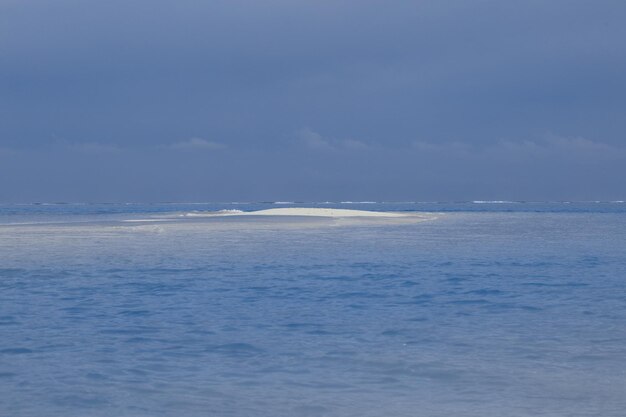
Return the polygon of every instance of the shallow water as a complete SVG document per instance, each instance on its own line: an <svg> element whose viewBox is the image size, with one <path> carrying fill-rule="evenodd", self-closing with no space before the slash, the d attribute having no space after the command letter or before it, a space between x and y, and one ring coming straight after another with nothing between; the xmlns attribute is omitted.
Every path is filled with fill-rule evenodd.
<svg viewBox="0 0 626 417"><path fill-rule="evenodd" d="M626 405L626 219L624 204L432 204L354 204L346 209L439 211L436 220L410 224L376 223L339 223L317 219L173 219L142 224L120 221L196 211L224 209L224 205L106 205L0 206L0 416L482 416L623 416ZM258 205L231 205L243 211L268 207Z"/></svg>

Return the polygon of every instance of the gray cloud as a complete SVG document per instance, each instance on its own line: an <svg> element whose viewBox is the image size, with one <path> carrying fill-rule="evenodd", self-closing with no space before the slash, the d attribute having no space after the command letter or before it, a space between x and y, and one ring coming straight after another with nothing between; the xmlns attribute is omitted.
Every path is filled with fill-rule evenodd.
<svg viewBox="0 0 626 417"><path fill-rule="evenodd" d="M15 151L9 148L0 147L0 156L6 156L11 155L15 153Z"/></svg>
<svg viewBox="0 0 626 417"><path fill-rule="evenodd" d="M505 157L509 159L544 158L548 157L557 159L572 158L578 158L583 160L604 159L621 159L626 158L626 146L616 146L580 137L566 137L550 134L539 140L524 140L520 141L504 140L485 145L474 145L461 142L435 143L424 141L414 141L411 146L420 153L462 156L469 158L501 158Z"/></svg>
<svg viewBox="0 0 626 417"><path fill-rule="evenodd" d="M312 149L306 146L296 148L288 147L269 150L229 148L216 152L165 152L166 148L138 147L117 152L80 152L79 158L75 149L61 147L33 150L23 150L10 155L0 155L0 199L7 201L161 201L165 200L198 201L302 200L309 201L348 200L557 200L620 200L626 192L624 182L626 155L623 148L577 138L558 138L466 146L422 142L417 146L379 146L357 151L336 147ZM17 178L20 186L14 186Z"/></svg>
<svg viewBox="0 0 626 417"><path fill-rule="evenodd" d="M353 150L367 150L372 148L372 145L366 143L355 139L339 139L324 137L320 134L308 128L304 128L297 132L296 137L306 148L316 151L330 151Z"/></svg>
<svg viewBox="0 0 626 417"><path fill-rule="evenodd" d="M143 200L182 199L342 199L510 199L623 199L626 190L619 178L626 177L624 164L626 73L626 2L615 0L596 2L569 0L509 2L495 1L376 1L304 2L242 0L201 2L182 0L176 2L118 1L29 0L0 2L0 158L0 200L91 199Z"/></svg>
<svg viewBox="0 0 626 417"><path fill-rule="evenodd" d="M171 144L164 147L175 150L187 151L192 150L212 150L210 151L225 149L226 147L225 145L217 142L211 141L205 139L199 138L194 137L187 140L176 142Z"/></svg>
<svg viewBox="0 0 626 417"><path fill-rule="evenodd" d="M117 153L122 151L122 148L116 145L112 144L101 143L95 142L77 142L79 143L66 144L67 149L83 153L94 154L104 154Z"/></svg>

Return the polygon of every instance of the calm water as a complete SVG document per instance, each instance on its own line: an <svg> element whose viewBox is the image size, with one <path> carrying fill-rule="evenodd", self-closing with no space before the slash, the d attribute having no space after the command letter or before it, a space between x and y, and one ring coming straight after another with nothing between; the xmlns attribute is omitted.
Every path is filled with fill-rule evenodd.
<svg viewBox="0 0 626 417"><path fill-rule="evenodd" d="M269 208L271 204L53 205L0 206L0 416L501 416L625 416L626 404L626 203L524 203L481 204L404 203L400 204L319 204L323 207L439 212L438 219L412 224L339 224L325 220L179 218L176 214L204 210ZM122 220L159 218L164 221L133 223Z"/></svg>

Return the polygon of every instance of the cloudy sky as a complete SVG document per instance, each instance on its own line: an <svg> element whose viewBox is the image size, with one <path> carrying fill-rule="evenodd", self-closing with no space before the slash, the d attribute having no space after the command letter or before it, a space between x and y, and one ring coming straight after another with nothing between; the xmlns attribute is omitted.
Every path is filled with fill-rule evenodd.
<svg viewBox="0 0 626 417"><path fill-rule="evenodd" d="M397 200L407 201L496 199L531 200L626 200L626 3L622 0L485 1L259 0L166 1L152 0L1 0L0 5L0 202L65 201L136 201Z"/></svg>

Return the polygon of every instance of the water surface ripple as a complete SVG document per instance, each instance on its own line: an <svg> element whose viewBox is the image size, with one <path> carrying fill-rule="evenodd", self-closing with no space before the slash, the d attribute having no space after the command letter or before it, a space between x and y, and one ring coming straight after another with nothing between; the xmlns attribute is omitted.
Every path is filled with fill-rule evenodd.
<svg viewBox="0 0 626 417"><path fill-rule="evenodd" d="M0 226L0 416L452 416L623 416L626 403L626 218L623 212L568 210L448 212L433 221L413 224L305 225L274 223L191 221L147 225L102 223L90 213L81 225L51 224Z"/></svg>

